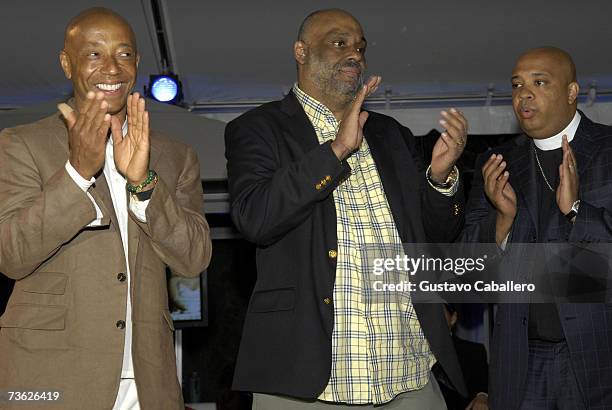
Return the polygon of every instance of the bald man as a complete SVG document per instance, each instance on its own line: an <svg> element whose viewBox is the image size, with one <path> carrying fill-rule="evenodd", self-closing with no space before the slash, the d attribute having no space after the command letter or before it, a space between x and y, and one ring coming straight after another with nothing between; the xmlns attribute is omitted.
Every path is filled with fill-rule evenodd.
<svg viewBox="0 0 612 410"><path fill-rule="evenodd" d="M496 242L503 250L512 251L512 243L559 243L612 242L612 128L591 121L577 109L578 86L575 65L567 52L554 47L544 47L527 51L519 57L512 73L513 108L524 135L485 154L479 161L482 171L475 179L469 201L463 240L478 242ZM498 309L491 350L489 395L492 409L612 409L612 308L603 304L567 304L535 303L533 304L501 304ZM530 272L530 267L523 264L526 258L518 257L515 271L517 276Z"/></svg>
<svg viewBox="0 0 612 410"><path fill-rule="evenodd" d="M5 392L46 391L45 408L77 409L88 408L113 409L183 409L183 401L177 379L172 335L173 327L167 304L166 266L178 275L196 276L209 264L211 249L208 226L202 212L202 192L198 161L193 149L149 131L149 118L144 98L133 92L139 58L133 30L122 17L107 9L96 8L83 11L68 24L60 57L61 68L74 87L74 98L59 107L62 112L37 122L2 131L0 135L0 271L17 281L0 322L0 407L26 408L15 395L3 396ZM38 408L41 402L28 402Z"/></svg>
<svg viewBox="0 0 612 410"><path fill-rule="evenodd" d="M226 129L226 150L233 221L244 236L257 245L257 282L248 309L234 379L234 389L255 392L253 409L292 409L345 408L360 404L360 408L411 409L445 409L444 400L430 368L438 361L454 387L465 395L465 386L440 304L417 305L389 294L384 304L365 300L361 291L369 286L364 246L401 250L403 242L452 241L461 227L463 211L462 191L454 165L465 145L467 122L458 110L443 111L441 122L446 129L435 146L429 168L423 167L421 154L410 131L389 117L362 110L363 100L381 84L377 75L364 82L366 40L359 21L343 10L322 10L309 15L302 24L294 49L298 81L285 99L260 106L230 123Z"/></svg>

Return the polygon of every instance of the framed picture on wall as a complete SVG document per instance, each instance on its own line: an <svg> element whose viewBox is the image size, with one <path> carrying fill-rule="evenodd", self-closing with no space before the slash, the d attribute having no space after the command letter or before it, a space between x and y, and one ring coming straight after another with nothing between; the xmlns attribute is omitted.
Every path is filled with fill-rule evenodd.
<svg viewBox="0 0 612 410"><path fill-rule="evenodd" d="M208 325L207 271L202 272L198 277L188 278L177 276L167 269L168 298L169 307L175 328L199 327Z"/></svg>

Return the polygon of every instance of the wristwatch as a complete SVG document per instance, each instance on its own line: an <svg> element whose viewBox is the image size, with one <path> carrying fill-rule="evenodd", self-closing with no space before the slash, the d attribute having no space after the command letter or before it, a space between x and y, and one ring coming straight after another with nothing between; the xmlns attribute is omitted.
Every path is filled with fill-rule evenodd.
<svg viewBox="0 0 612 410"><path fill-rule="evenodd" d="M431 164L426 171L426 177L429 183L435 187L441 189L449 189L457 181L458 175L458 171L455 165L444 182L440 183L432 179L431 174Z"/></svg>
<svg viewBox="0 0 612 410"><path fill-rule="evenodd" d="M580 204L580 200L576 200L572 205L571 210L564 216L569 220L567 221L573 222L573 219L577 216L579 209Z"/></svg>
<svg viewBox="0 0 612 410"><path fill-rule="evenodd" d="M139 193L130 193L130 194L134 200L141 202L145 201L150 199L153 193L154 189L153 187L153 189L137 192Z"/></svg>

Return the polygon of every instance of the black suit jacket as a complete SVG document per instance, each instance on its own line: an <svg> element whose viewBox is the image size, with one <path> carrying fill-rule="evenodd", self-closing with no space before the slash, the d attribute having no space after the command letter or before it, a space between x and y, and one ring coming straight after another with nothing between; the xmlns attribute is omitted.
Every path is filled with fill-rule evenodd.
<svg viewBox="0 0 612 410"><path fill-rule="evenodd" d="M337 262L330 251L337 248L335 207L332 192L350 172L349 165L337 159L328 143L319 145L314 129L293 93L280 101L269 103L250 111L228 124L226 131L226 150L232 219L242 235L257 245L257 280L246 317L233 385L238 390L281 394L303 398L315 398L324 390L330 377L331 361L331 337L334 324L333 291ZM463 195L461 191L449 199L427 185L412 133L393 119L376 113L370 113L364 132L379 172L401 239L406 242L451 241L459 233L463 219ZM465 392L464 383L440 305L415 306L415 310L434 354L459 390Z"/></svg>
<svg viewBox="0 0 612 410"><path fill-rule="evenodd" d="M574 224L567 221L560 211L550 214L546 232L538 233L537 167L534 157L532 140L524 135L493 150L496 154L502 154L510 172L510 182L517 195L517 213L509 239L509 244L536 242L536 237L545 238L549 242L612 242L612 127L594 123L583 114L574 138L570 144L575 154L579 173L579 197L581 201L580 209ZM612 305L605 303L562 303L557 305L561 323L572 359L571 363L581 389L586 409L612 409ZM520 404L524 390L528 363L528 332L529 304L498 304L491 348L489 387L490 403L493 409L516 409ZM495 242L495 210L485 197L481 167L492 154L488 151L478 160L462 238L465 241L487 243ZM528 272L529 266L526 261L513 272Z"/></svg>

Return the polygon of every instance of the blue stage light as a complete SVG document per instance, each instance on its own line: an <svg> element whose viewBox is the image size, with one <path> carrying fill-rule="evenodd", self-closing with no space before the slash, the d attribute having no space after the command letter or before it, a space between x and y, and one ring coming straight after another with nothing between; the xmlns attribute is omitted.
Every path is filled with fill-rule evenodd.
<svg viewBox="0 0 612 410"><path fill-rule="evenodd" d="M182 99L182 95L181 84L176 75L172 74L166 74L162 75L151 75L148 89L146 88L146 94L158 101L167 103L176 104L180 103Z"/></svg>
<svg viewBox="0 0 612 410"><path fill-rule="evenodd" d="M151 92L153 97L157 100L163 102L167 102L172 100L176 97L178 90L178 86L174 79L165 76L161 76L154 81L151 86Z"/></svg>

